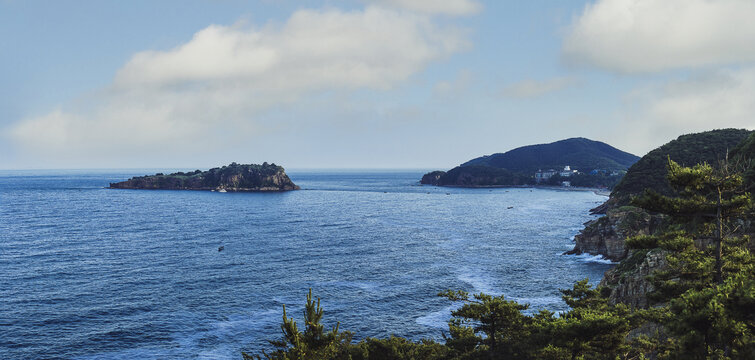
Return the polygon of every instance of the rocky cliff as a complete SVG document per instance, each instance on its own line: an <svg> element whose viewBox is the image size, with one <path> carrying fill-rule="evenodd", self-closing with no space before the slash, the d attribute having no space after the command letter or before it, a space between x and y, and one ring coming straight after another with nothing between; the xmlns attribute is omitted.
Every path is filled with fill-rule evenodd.
<svg viewBox="0 0 755 360"><path fill-rule="evenodd" d="M622 303L634 308L647 308L651 305L648 299L647 294L655 289L647 277L657 270L665 268L666 264L666 253L658 248L650 251L637 251L623 261L617 266L607 271L600 283L600 286L604 286L611 289L609 300L612 304L617 304Z"/></svg>
<svg viewBox="0 0 755 360"><path fill-rule="evenodd" d="M700 163L718 164L718 160L725 158L729 149L735 149L734 153L753 154L755 151L747 152L747 138L755 145L755 137L749 130L723 129L694 134L684 135L650 152L631 167L619 185L615 188L607 202L591 211L605 214L605 216L587 223L584 229L575 238L575 248L568 253L576 254L583 253L598 254L614 261L621 261L619 265L605 273L601 285L611 289L610 300L614 303L623 303L633 307L645 308L651 305L646 294L654 289L647 277L657 270L663 269L666 265L665 253L659 249L631 252L625 248L625 239L636 235L653 234L663 226L664 218L659 215L652 215L641 209L629 205L632 197L639 195L647 188L665 195L675 195L666 179L666 165L669 158L688 166ZM741 227L747 232L752 232L752 228L746 223ZM751 158L752 154L742 157ZM749 246L754 246L755 240Z"/></svg>
<svg viewBox="0 0 755 360"><path fill-rule="evenodd" d="M124 189L152 189L175 190L201 190L234 191L238 192L247 191L278 191L299 190L298 186L293 183L285 173L283 167L272 164L264 163L260 165L241 165L234 163L220 168L214 168L204 172L199 170L187 173L181 172L165 175L160 173L153 175L135 177L123 182L111 183L109 188Z"/></svg>
<svg viewBox="0 0 755 360"><path fill-rule="evenodd" d="M597 214L606 214L605 217L587 223L585 229L575 237L575 247L569 254L586 253L603 256L614 261L619 261L628 256L623 244L626 238L636 235L653 233L657 227L659 219L650 215L639 209L628 206L632 197L640 195L646 189L651 189L659 193L670 196L674 194L666 178L668 158L687 166L705 162L711 164L717 164L719 160L725 158L729 150L735 148L753 133L749 131L740 129L722 129L684 135L651 151L630 167L627 173L612 192L607 202L591 211Z"/></svg>
<svg viewBox="0 0 755 360"><path fill-rule="evenodd" d="M575 237L575 248L566 254L585 254L600 255L613 261L620 261L627 257L628 251L625 247L624 242L628 237L639 235L650 235L661 225L662 219L659 215L650 215L642 209L631 206L621 206L623 207L609 209L603 217L591 221L585 224L585 228Z"/></svg>

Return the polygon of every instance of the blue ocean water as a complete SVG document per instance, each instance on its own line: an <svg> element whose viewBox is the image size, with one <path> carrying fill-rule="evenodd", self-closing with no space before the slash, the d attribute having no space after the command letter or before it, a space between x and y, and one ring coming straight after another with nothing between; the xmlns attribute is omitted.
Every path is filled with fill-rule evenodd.
<svg viewBox="0 0 755 360"><path fill-rule="evenodd" d="M561 255L585 222L593 218L587 211L606 199L590 192L535 189L471 189L418 186L423 171L288 171L290 178L304 190L284 193L226 193L191 191L116 190L103 188L109 183L156 171L152 170L106 171L0 171L0 358L123 359L238 359L242 350L254 353L270 348L266 340L280 338L281 305L286 304L290 316L300 318L308 288L323 301L326 326L340 321L342 330L355 331L357 338L399 336L440 339L454 305L436 296L439 291L453 289L499 294L531 304L532 309L565 310L558 290L586 277L596 284L611 265L596 258Z"/></svg>

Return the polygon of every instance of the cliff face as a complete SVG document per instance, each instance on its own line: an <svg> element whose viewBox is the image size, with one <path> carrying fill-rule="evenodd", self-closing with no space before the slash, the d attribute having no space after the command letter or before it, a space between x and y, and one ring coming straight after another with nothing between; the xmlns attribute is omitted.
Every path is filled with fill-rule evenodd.
<svg viewBox="0 0 755 360"><path fill-rule="evenodd" d="M604 217L587 223L585 229L575 237L575 248L568 253L581 253L600 254L614 261L621 260L620 264L606 272L600 284L611 289L610 300L614 304L623 303L636 308L646 308L651 306L646 294L655 290L647 277L657 270L662 270L667 267L666 253L659 249L629 252L624 246L625 239L637 235L654 233L662 227L664 219L661 215L651 215L638 208L624 205L629 204L632 197L639 195L646 189L651 189L659 193L670 196L675 194L666 178L667 173L666 166L669 157L673 160L687 166L705 162L716 165L719 159L725 158L728 150L734 148L730 154L735 161L752 158L755 153L755 136L749 130L725 129L695 134L684 135L650 152L631 167L622 181L614 190L606 203L592 210L595 213L605 213ZM751 167L745 174L745 186L752 191L755 187L755 167ZM744 233L751 233L755 230L750 223L741 223L741 228ZM751 238L750 247L755 249L755 239ZM697 243L698 248L703 248L709 244Z"/></svg>
<svg viewBox="0 0 755 360"><path fill-rule="evenodd" d="M666 253L659 249L654 249L646 252L638 251L617 266L607 271L601 281L600 286L605 286L611 288L611 292L609 300L612 304L617 304L622 303L634 308L648 308L650 303L647 297L648 293L654 290L653 286L647 278L651 274L666 267Z"/></svg>
<svg viewBox="0 0 755 360"><path fill-rule="evenodd" d="M640 208L629 206L621 207L607 210L606 215L598 219L588 222L583 230L575 237L575 248L566 254L584 254L601 255L613 261L620 261L627 257L628 251L624 245L624 240L631 236L652 234L660 224L662 220L660 216L652 216Z"/></svg>
<svg viewBox="0 0 755 360"><path fill-rule="evenodd" d="M299 190L298 186L293 183L285 173L283 168L274 164L250 165L241 165L233 163L221 168L214 168L204 172L197 170L193 172L185 173L181 172L168 175L159 174L132 178L126 181L110 184L110 188L127 189L153 189L176 190L214 190L237 191L278 191Z"/></svg>

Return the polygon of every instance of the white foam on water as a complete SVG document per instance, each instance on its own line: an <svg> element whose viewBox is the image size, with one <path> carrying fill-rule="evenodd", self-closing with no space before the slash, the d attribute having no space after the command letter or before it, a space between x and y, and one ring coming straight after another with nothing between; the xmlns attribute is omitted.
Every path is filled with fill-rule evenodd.
<svg viewBox="0 0 755 360"><path fill-rule="evenodd" d="M499 295L503 293L493 286L491 277L481 270L465 267L457 277L461 281L465 282L471 285L474 289L473 293L484 293L490 295Z"/></svg>
<svg viewBox="0 0 755 360"><path fill-rule="evenodd" d="M331 281L327 282L319 282L315 285L332 288L335 287L340 287L355 288L366 291L375 292L384 285L378 282L366 281Z"/></svg>
<svg viewBox="0 0 755 360"><path fill-rule="evenodd" d="M416 319L416 321L418 324L434 328L444 329L448 329L448 321L451 317L451 312L461 307L463 303L455 303L444 308L440 310L434 311L427 314Z"/></svg>
<svg viewBox="0 0 755 360"><path fill-rule="evenodd" d="M280 322L282 315L282 309L268 309L245 314L235 314L224 320L214 322L205 330L192 330L196 325L174 334L173 347L165 348L152 346L84 356L75 358L83 360L118 359L178 359L189 358L212 359L236 359L240 357L239 346L248 343L257 336L262 328L273 327ZM212 339L213 344L207 344L208 339ZM203 321L198 317L193 317L197 321Z"/></svg>
<svg viewBox="0 0 755 360"><path fill-rule="evenodd" d="M572 257L576 260L580 262L587 263L591 263L612 264L618 264L617 262L613 262L612 260L604 258L602 255L595 255L584 253L585 254L573 255L561 255L563 256Z"/></svg>

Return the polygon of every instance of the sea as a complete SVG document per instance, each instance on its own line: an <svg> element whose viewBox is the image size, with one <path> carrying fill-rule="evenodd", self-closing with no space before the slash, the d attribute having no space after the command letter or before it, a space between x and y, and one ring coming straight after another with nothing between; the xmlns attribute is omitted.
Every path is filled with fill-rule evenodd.
<svg viewBox="0 0 755 360"><path fill-rule="evenodd" d="M396 336L442 340L451 312L460 306L436 295L447 289L497 295L531 305L527 312L567 310L558 291L586 278L595 285L613 264L599 257L563 255L585 222L595 218L588 211L607 199L592 192L529 188L446 188L419 185L422 170L289 170L288 175L303 190L277 193L224 193L204 191L137 190L107 189L109 183L159 171L154 169L133 170L86 170L0 171L0 359L240 359L242 350L253 355L272 348L267 341L280 339L284 303L289 316L301 320L308 290L321 301L326 329L336 325L355 334L355 338Z"/></svg>

